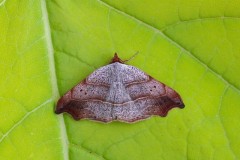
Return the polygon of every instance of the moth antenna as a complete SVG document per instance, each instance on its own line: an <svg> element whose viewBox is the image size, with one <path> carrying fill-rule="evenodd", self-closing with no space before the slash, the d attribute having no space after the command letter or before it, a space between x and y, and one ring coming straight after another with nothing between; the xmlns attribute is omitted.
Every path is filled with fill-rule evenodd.
<svg viewBox="0 0 240 160"><path fill-rule="evenodd" d="M122 61L125 62L123 63L130 61L134 58L139 54L139 51L137 51L134 55L127 60Z"/></svg>

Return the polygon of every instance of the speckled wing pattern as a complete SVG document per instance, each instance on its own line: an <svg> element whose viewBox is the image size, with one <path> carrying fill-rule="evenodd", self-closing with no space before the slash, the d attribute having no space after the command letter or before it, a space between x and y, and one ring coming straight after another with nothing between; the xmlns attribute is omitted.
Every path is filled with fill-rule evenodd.
<svg viewBox="0 0 240 160"><path fill-rule="evenodd" d="M103 122L120 121L129 123L145 119L153 115L166 116L169 110L175 107L183 108L184 105L179 94L169 87L153 78L137 68L129 65L124 64L122 60L115 54L115 56L110 64L102 67L98 69L77 85L60 98L57 104L55 113L59 114L63 112L67 112L73 116L73 118L77 120L82 119L89 119Z"/></svg>

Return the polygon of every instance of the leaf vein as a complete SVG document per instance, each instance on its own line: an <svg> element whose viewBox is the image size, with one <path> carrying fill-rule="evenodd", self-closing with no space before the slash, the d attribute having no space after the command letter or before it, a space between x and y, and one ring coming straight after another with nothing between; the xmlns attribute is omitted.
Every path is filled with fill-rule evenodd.
<svg viewBox="0 0 240 160"><path fill-rule="evenodd" d="M222 105L223 99L226 94L228 89L229 89L229 85L227 85L224 90L222 96L221 94L220 100L218 112L218 116L216 117L218 117L223 130L223 133L226 138L228 146L232 152L232 153L234 157L234 159L238 159L236 157L236 155L233 150L231 143L228 137L229 137L227 133L224 125L220 115Z"/></svg>
<svg viewBox="0 0 240 160"><path fill-rule="evenodd" d="M208 20L212 20L221 19L219 20L223 19L221 20L228 19L235 19L240 20L240 17L236 17L224 16L221 16L217 17L206 17L193 19L185 20L178 21L170 24L162 28L161 29L162 32L166 30L171 27L173 27L180 24L185 23L191 23L199 21Z"/></svg>
<svg viewBox="0 0 240 160"><path fill-rule="evenodd" d="M157 32L162 36L168 41L172 43L175 46L183 51L200 64L206 68L210 71L221 80L228 84L235 90L238 92L240 92L240 88L239 88L234 84L230 82L224 77L221 75L216 71L212 68L199 59L198 57L193 54L188 50L180 44L172 39L162 31L159 29L153 26L142 20L141 20L134 16L128 13L126 13L117 8L114 7L107 3L102 1L103 0L97 0L101 3L107 7L111 8L111 9L116 11L117 12L134 20L135 20L140 23L144 25Z"/></svg>
<svg viewBox="0 0 240 160"><path fill-rule="evenodd" d="M70 142L70 145L79 150L82 150L94 156L99 159L103 160L107 160L107 159L103 157L103 156L95 152L94 152L91 150L87 148L82 145L73 143L74 142Z"/></svg>
<svg viewBox="0 0 240 160"><path fill-rule="evenodd" d="M46 100L48 101L43 102L43 103L32 110L28 112L15 124L4 134L3 135L0 140L0 144L14 129L18 126L27 118L33 113L39 110L40 108L49 103L53 100L51 99Z"/></svg>
<svg viewBox="0 0 240 160"><path fill-rule="evenodd" d="M5 5L6 1L7 0L3 0L0 4L0 7Z"/></svg>

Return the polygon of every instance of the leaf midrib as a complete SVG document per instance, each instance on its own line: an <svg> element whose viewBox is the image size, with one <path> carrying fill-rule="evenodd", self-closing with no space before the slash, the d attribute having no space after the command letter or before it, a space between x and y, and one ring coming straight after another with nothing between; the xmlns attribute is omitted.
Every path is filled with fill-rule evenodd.
<svg viewBox="0 0 240 160"><path fill-rule="evenodd" d="M44 29L46 37L46 43L48 52L49 66L52 90L52 96L54 101L56 102L59 98L60 96L57 84L57 80L55 67L54 52L52 41L50 25L49 24L49 20L47 8L46 4L46 0L42 0L41 3L41 8L44 26ZM67 134L65 122L62 114L60 115L57 116L57 117L59 121L61 138L62 141L63 157L64 160L69 160L69 145L68 136Z"/></svg>

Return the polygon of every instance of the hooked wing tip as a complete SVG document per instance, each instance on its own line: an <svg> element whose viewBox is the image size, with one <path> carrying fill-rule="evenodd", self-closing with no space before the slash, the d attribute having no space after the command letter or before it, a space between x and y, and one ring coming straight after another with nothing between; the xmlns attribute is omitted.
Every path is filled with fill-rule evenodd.
<svg viewBox="0 0 240 160"><path fill-rule="evenodd" d="M178 108L182 109L186 106L185 105L182 100L181 101L176 104L178 104Z"/></svg>
<svg viewBox="0 0 240 160"><path fill-rule="evenodd" d="M185 108L185 104L183 102L182 105L181 105L178 107L182 109Z"/></svg>
<svg viewBox="0 0 240 160"><path fill-rule="evenodd" d="M62 109L57 106L55 110L56 115L57 114L59 114L63 113Z"/></svg>
<svg viewBox="0 0 240 160"><path fill-rule="evenodd" d="M60 114L64 112L64 102L63 97L59 99L57 103L57 105L55 111L56 114Z"/></svg>

